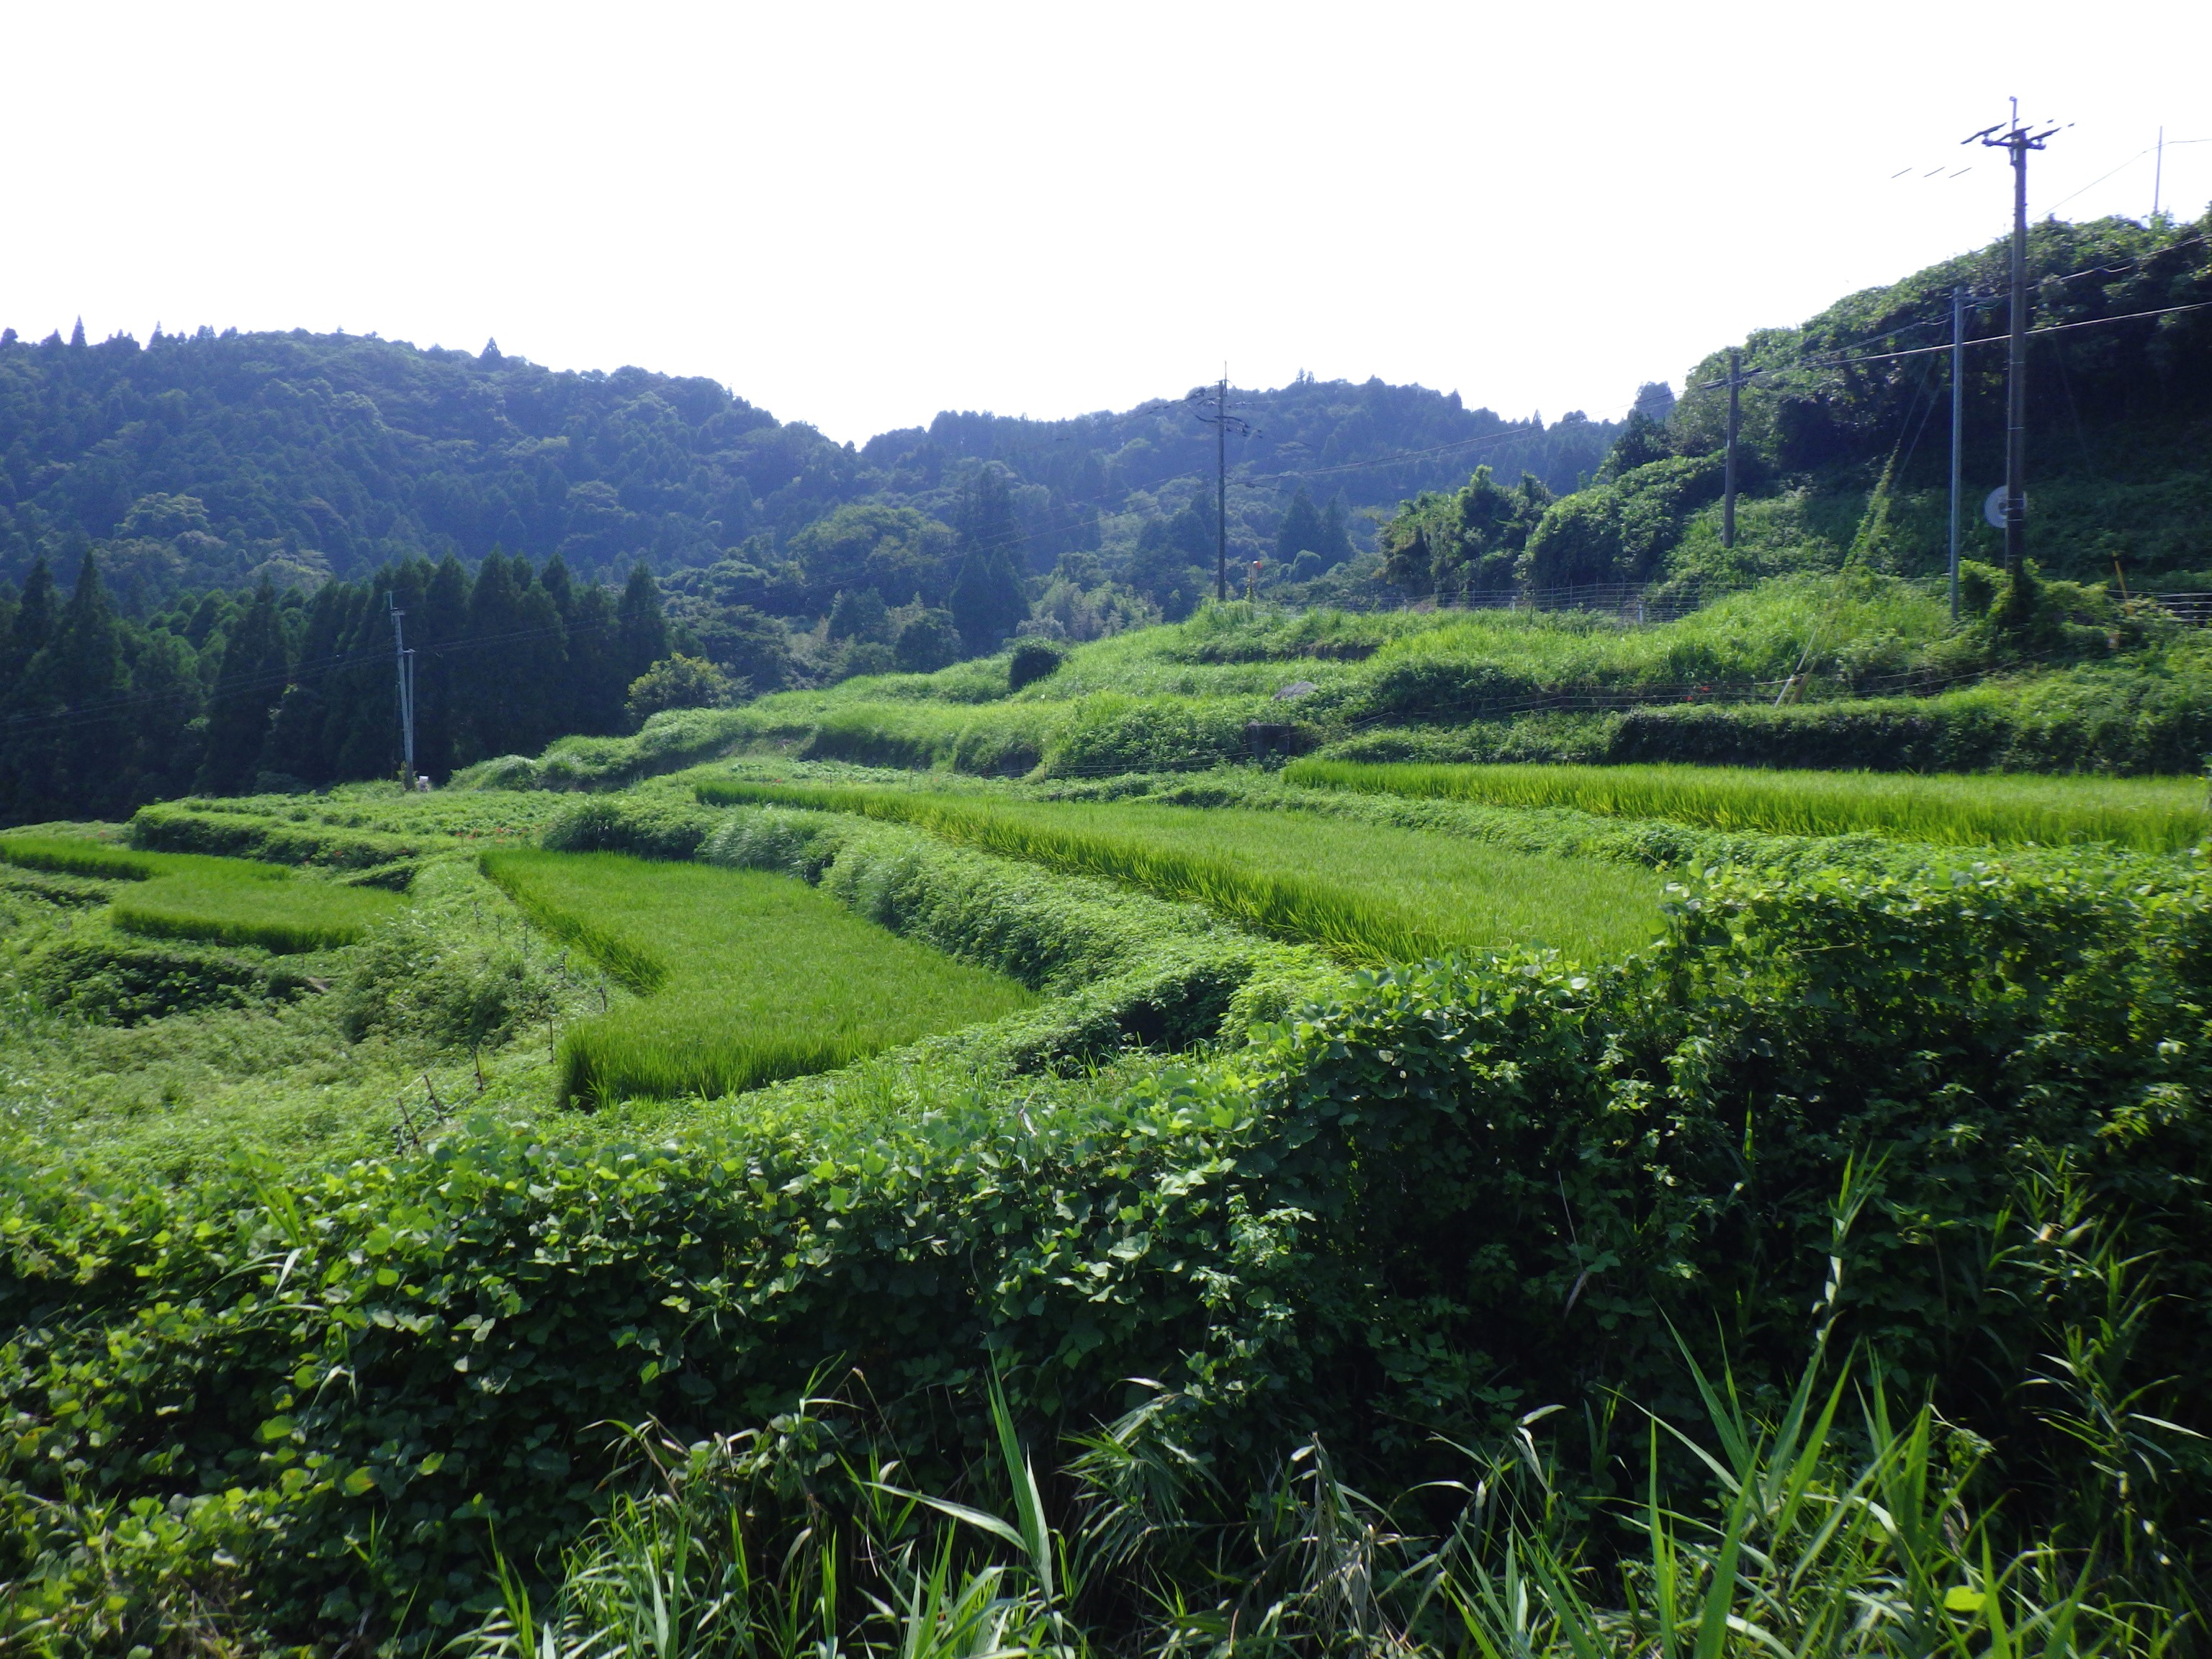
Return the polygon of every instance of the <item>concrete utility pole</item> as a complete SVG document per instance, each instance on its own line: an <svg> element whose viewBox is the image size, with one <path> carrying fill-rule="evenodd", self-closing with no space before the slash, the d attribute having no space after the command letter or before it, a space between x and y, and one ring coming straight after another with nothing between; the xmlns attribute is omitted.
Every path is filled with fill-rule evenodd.
<svg viewBox="0 0 2212 1659"><path fill-rule="evenodd" d="M396 593L386 594L394 632L398 698L403 738L403 783L410 790L416 788L413 681L413 652L404 647L403 623L404 611L396 605Z"/></svg>
<svg viewBox="0 0 2212 1659"><path fill-rule="evenodd" d="M1246 438L1261 435L1247 421L1230 412L1225 364L1217 392L1210 395L1200 390L1194 390L1184 401L1202 409L1210 405L1214 412L1199 414L1199 419L1215 424L1217 431L1217 602L1225 602L1228 592L1226 573L1226 437L1231 430Z"/></svg>
<svg viewBox="0 0 2212 1659"><path fill-rule="evenodd" d="M1729 395L1725 452L1723 533L1724 547L1733 549L1735 540L1735 504L1738 493L1738 454L1740 428L1740 389L1767 372L1762 369L1741 370L1740 348L1729 349L1729 374L1721 380L1705 383L1700 389L1727 388Z"/></svg>
<svg viewBox="0 0 2212 1659"><path fill-rule="evenodd" d="M2000 137L1995 125L1963 141L2008 150L2014 181L2014 211L2010 264L2010 313L2008 399L2007 464L2004 504L2005 568L2008 575L2018 575L2025 556L2026 377L2028 301L2027 292L2027 156L2031 150L2042 150L2060 127L2033 133L2019 123L2014 98L2011 121Z"/></svg>
<svg viewBox="0 0 2212 1659"><path fill-rule="evenodd" d="M1218 534L1217 600L1225 599L1226 541L1225 513L1225 443L1227 423L1225 419L1217 422L1217 531ZM1225 412L1227 388L1225 362L1218 395L1218 407Z"/></svg>
<svg viewBox="0 0 2212 1659"><path fill-rule="evenodd" d="M1954 287L1953 299L1954 336L1951 356L1951 385L1952 400L1949 492L1948 562L1950 617L1954 625L1958 620L1960 546L1960 504L1961 488L1961 454L1963 424L1963 331L1966 289L1962 285Z"/></svg>
<svg viewBox="0 0 2212 1659"><path fill-rule="evenodd" d="M1729 398L1724 482L1723 548L1733 549L1735 540L1735 506L1738 489L1738 441L1740 428L1740 392L1743 380L1741 372L1741 353L1733 348L1729 350L1729 369L1728 380Z"/></svg>

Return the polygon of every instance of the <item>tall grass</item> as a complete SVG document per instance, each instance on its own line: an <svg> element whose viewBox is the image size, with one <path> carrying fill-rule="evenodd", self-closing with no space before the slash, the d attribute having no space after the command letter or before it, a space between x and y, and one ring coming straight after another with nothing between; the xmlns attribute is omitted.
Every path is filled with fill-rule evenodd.
<svg viewBox="0 0 2212 1659"><path fill-rule="evenodd" d="M559 1087L565 1101L593 1103L634 1097L724 1096L793 1076L836 1068L932 1032L997 1018L1028 1004L1031 994L1010 979L951 960L858 918L799 880L770 872L641 860L618 854L508 850L483 854L482 867L540 926L590 953L642 1000L571 1027L559 1047Z"/></svg>
<svg viewBox="0 0 2212 1659"><path fill-rule="evenodd" d="M287 866L219 856L149 853L55 837L0 837L0 861L27 867L131 882L111 901L110 915L118 927L144 936L253 946L278 952L300 952L356 943L374 925L398 914L403 902L391 892L301 876Z"/></svg>
<svg viewBox="0 0 2212 1659"><path fill-rule="evenodd" d="M1361 1659L1913 1659L2167 1654L2192 1620L2189 1608L2128 1596L2134 1586L2089 1569L2114 1540L2018 1536L1972 1496L1980 1457L1925 1407L1899 1417L1874 1381L1858 1389L1813 1371L1767 1416L1746 1410L1730 1382L1692 1370L1705 1420L1684 1425L1647 1413L1643 1468L1620 1468L1621 1498L1571 1500L1534 1431L1551 1413L1530 1413L1458 1480L1385 1504L1345 1483L1318 1440L1300 1448L1242 1512L1218 1513L1194 1460L1157 1431L1157 1404L1078 1442L1058 1480L1042 1482L994 1387L989 1402L997 1448L954 1498L914 1492L873 1445L854 1446L836 1400L809 1399L767 1431L679 1446L634 1431L650 1476L639 1496L621 1498L539 1587L501 1560L502 1607L455 1646L473 1659L580 1659L603 1653L791 1659L843 1653L883 1659L1054 1659L1355 1656ZM1462 1506L1436 1528L1437 1498L1455 1490Z"/></svg>
<svg viewBox="0 0 2212 1659"><path fill-rule="evenodd" d="M2109 842L2153 853L2185 849L2212 833L2203 781L2190 779L2125 779L1961 775L1932 776L1650 765L1621 766L1370 764L1302 759L1285 769L1287 781L1315 787L1468 800L1508 807L1568 807L1610 817L1664 818L1730 831L1820 836L1868 832L1947 845Z"/></svg>
<svg viewBox="0 0 2212 1659"><path fill-rule="evenodd" d="M1311 815L1134 805L988 800L902 791L811 787L709 780L697 786L702 800L775 804L852 812L908 823L998 854L1132 885L1171 900L1193 902L1281 938L1313 945L1358 963L1409 959L1540 942L1579 956L1612 954L1641 946L1658 932L1660 880L1648 872L1609 863L1526 854L1451 836Z"/></svg>

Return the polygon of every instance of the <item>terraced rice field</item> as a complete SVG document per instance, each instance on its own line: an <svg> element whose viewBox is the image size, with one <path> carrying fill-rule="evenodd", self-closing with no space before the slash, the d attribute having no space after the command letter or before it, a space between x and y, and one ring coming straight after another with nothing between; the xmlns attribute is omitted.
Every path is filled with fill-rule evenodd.
<svg viewBox="0 0 2212 1659"><path fill-rule="evenodd" d="M150 853L64 837L0 836L0 861L24 867L121 882L108 910L117 927L142 935L255 946L279 952L307 951L356 942L373 926L397 914L404 902L393 893L303 875L286 866L217 856Z"/></svg>
<svg viewBox="0 0 2212 1659"><path fill-rule="evenodd" d="M1379 826L1319 815L1130 804L1057 803L933 795L921 792L809 787L711 780L698 787L702 800L775 804L850 811L907 823L1003 855L1125 883L1171 899L1193 901L1286 939L1315 944L1347 960L1372 962L1547 945L1583 960L1616 955L1647 944L1659 931L1662 878L1650 871L1598 860L1525 854L1445 835Z"/></svg>
<svg viewBox="0 0 2212 1659"><path fill-rule="evenodd" d="M1567 807L1605 816L1662 818L1729 831L1819 836L1864 832L1942 844L2058 844L2102 841L2152 853L2185 849L2212 835L2205 782L2201 779L1955 775L1929 776L1657 765L1627 766L1365 764L1300 760L1285 769L1287 781L1309 787L1467 800L1507 807Z"/></svg>
<svg viewBox="0 0 2212 1659"><path fill-rule="evenodd" d="M640 999L570 1029L559 1050L559 1087L564 1100L592 1103L629 1097L720 1097L785 1078L837 1067L929 1034L997 1018L1030 1004L1032 995L1015 981L951 959L853 915L799 880L767 872L642 860L619 854L511 850L484 854L481 866L538 924L587 952Z"/></svg>

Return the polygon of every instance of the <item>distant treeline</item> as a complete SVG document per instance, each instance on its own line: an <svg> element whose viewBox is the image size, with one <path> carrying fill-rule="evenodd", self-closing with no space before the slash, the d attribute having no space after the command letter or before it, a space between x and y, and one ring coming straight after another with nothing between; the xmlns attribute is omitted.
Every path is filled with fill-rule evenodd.
<svg viewBox="0 0 2212 1659"><path fill-rule="evenodd" d="M218 588L185 596L142 620L118 613L95 551L83 554L65 599L46 558L34 559L20 594L0 584L0 822L123 817L144 802L186 793L301 789L397 774L403 760L397 697L394 609L415 660L416 768L439 781L481 758L538 751L556 737L633 730L635 683L675 653L708 659L726 678L714 690L724 696L895 667L925 672L996 647L1029 618L1030 581L1019 574L1022 539L1001 469L984 468L958 495L951 527L904 508L846 508L817 539L812 562L768 571L726 562L690 575L669 597L641 562L617 588L574 578L558 554L541 567L495 548L471 574L455 556L399 562L309 591L262 580L251 592ZM772 602L776 582L830 613L811 635L749 601Z"/></svg>
<svg viewBox="0 0 2212 1659"><path fill-rule="evenodd" d="M454 557L387 566L363 583L328 582L311 598L263 582L251 594L213 591L143 623L118 616L93 555L86 557L65 599L43 560L34 563L20 598L0 606L5 708L0 708L0 821L122 817L147 801L193 793L298 788L398 773L401 757L392 608L398 606L415 658L417 768L439 778L479 757L538 748L558 734L624 731L627 688L669 651L669 632L654 583L641 567L621 591L572 580L558 558L535 572L526 560L493 555L470 577Z"/></svg>
<svg viewBox="0 0 2212 1659"><path fill-rule="evenodd" d="M94 550L118 611L143 619L189 591L364 580L381 565L454 556L469 569L496 547L544 565L557 555L578 580L613 580L641 562L663 578L732 562L771 573L808 562L804 535L846 507L903 509L949 526L962 489L982 470L1003 476L1028 575L1048 575L1066 555L1096 555L1103 578L1119 575L1147 524L1172 520L1198 493L1212 500L1212 430L1180 400L1054 422L953 412L856 447L775 418L709 380L645 373L556 373L488 347L476 354L343 335L199 333L87 342L81 329L33 344L0 330L0 577L21 586L37 556L64 574ZM1279 390L1231 393L1257 433L1231 441L1231 556L1271 555L1300 488L1362 540L1366 509L1457 479L1477 459L1565 491L1598 466L1618 426L1582 418L1510 420L1424 387L1300 380ZM818 620L839 590L812 574L768 596Z"/></svg>

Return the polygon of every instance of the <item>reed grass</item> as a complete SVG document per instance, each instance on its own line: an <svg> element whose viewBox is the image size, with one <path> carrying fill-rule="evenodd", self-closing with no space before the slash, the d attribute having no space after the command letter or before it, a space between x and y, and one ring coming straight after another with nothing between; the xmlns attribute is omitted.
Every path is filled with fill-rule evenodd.
<svg viewBox="0 0 2212 1659"><path fill-rule="evenodd" d="M996 1018L1029 1004L1032 994L1011 979L952 960L857 917L798 879L769 872L639 860L616 854L559 854L532 849L487 852L481 866L540 927L588 952L641 1000L573 1026L558 1045L558 1085L564 1102L594 1104L629 1097L722 1097L787 1078L840 1067L930 1033Z"/></svg>
<svg viewBox="0 0 2212 1659"><path fill-rule="evenodd" d="M1145 805L988 800L906 791L812 787L708 780L696 787L706 802L775 804L857 813L909 824L998 854L1133 886L1171 900L1193 902L1278 937L1316 945L1348 962L1403 960L1542 944L1583 958L1618 954L1644 945L1659 932L1660 878L1646 871L1607 862L1524 853L1452 836L1312 815Z"/></svg>
<svg viewBox="0 0 2212 1659"><path fill-rule="evenodd" d="M2204 781L2196 779L1966 775L1920 775L1853 772L1788 771L1657 764L1626 766L1383 764L1301 759L1284 770L1287 781L1312 787L1465 800L1506 807L1567 807L1608 817L1663 818L1727 831L1820 836L1865 832L1947 845L2110 842L2149 853L2191 848L2212 833Z"/></svg>
<svg viewBox="0 0 2212 1659"><path fill-rule="evenodd" d="M404 902L392 892L304 877L285 866L213 855L152 853L60 837L0 837L0 860L23 867L128 882L110 902L109 917L118 928L143 936L252 946L282 953L303 952L356 943L374 926L397 914Z"/></svg>

